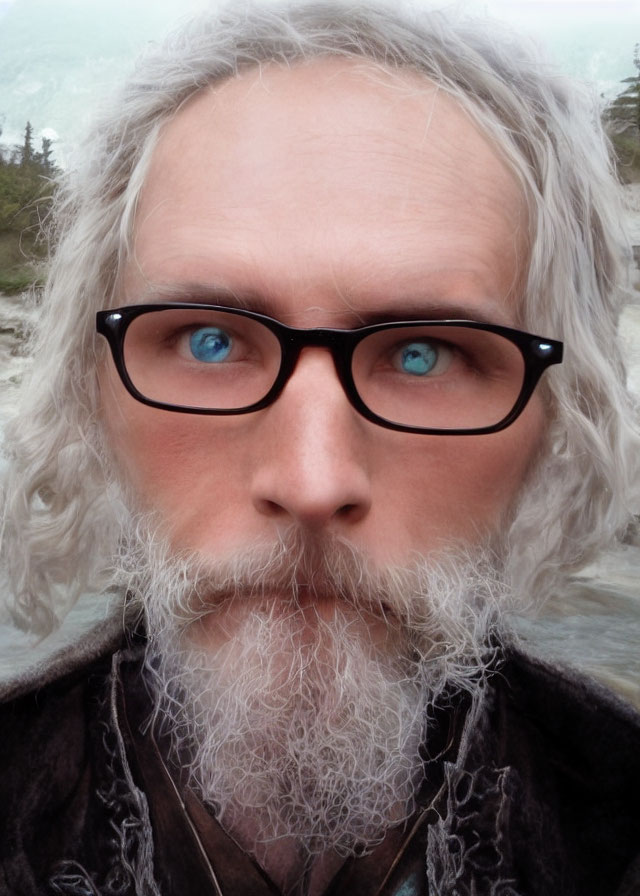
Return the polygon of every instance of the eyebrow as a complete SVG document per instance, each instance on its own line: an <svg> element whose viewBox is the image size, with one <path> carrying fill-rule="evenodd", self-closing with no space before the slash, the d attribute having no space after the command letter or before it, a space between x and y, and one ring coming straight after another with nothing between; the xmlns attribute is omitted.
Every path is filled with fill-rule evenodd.
<svg viewBox="0 0 640 896"><path fill-rule="evenodd" d="M137 302L141 304L177 301L227 306L244 310L249 310L267 314L270 304L263 295L256 291L248 290L236 291L221 285L187 283L153 285L143 292Z"/></svg>
<svg viewBox="0 0 640 896"><path fill-rule="evenodd" d="M480 323L513 325L501 304L491 301L481 308L471 302L467 303L456 298L449 300L439 295L427 295L390 300L387 306L379 304L372 308L353 307L345 303L344 310L345 316L351 315L355 320L357 327L395 321L432 320L472 320ZM173 284L161 284L152 286L140 296L137 303L188 302L216 305L254 312L277 319L287 315L278 313L277 302L258 291L249 289L234 290L226 286L185 282Z"/></svg>

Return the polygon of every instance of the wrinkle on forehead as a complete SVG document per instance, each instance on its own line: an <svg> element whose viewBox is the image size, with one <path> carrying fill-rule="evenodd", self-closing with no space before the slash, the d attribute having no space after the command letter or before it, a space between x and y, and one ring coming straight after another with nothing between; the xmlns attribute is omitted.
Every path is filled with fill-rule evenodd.
<svg viewBox="0 0 640 896"><path fill-rule="evenodd" d="M504 181L506 170L494 147L480 131L459 103L421 74L408 71L390 71L374 63L346 59L324 58L287 68L272 64L244 72L190 99L161 135L150 171L160 171L170 194L175 157L199 153L192 140L192 133L210 124L212 133L221 132L228 144L226 158L218 146L221 162L244 163L247 176L259 169L249 163L281 160L287 136L295 137L295 152L287 155L287 174L292 178L307 172L307 160L315 155L318 140L331 149L339 143L347 169L357 175L364 155L377 155L381 162L392 161L395 155L403 168L412 160L406 156L411 145L414 167L406 167L405 182L412 184L416 174L420 176L425 160L419 150L426 150L442 163L441 177L451 178L473 174L476 186L490 194ZM471 154L460 136L460 128L468 131L472 128L480 139ZM366 104L376 102L375 119L367 121ZM292 126L287 112L296 106L296 126ZM256 116L257 105L262 113Z"/></svg>
<svg viewBox="0 0 640 896"><path fill-rule="evenodd" d="M335 292L351 304L378 272L366 262L368 253L379 254L375 245L369 247L365 216L371 215L397 269L404 275L423 251L426 221L433 262L441 255L443 270L452 270L457 242L461 284L466 270L472 274L488 262L474 240L479 229L504 232L504 254L516 260L500 299L518 292L528 254L524 197L516 179L492 145L457 102L422 75L407 71L389 71L378 65L358 60L324 58L287 68L273 64L246 71L191 99L167 126L158 143L138 209L136 247L142 275L151 277L157 274L153 248L145 238L146 230L165 230L180 220L179 246L168 253L192 258L197 268L209 251L225 250L225 239L235 240L238 263L265 274L263 263L251 253L266 222L276 221L282 244L295 246L298 292L303 281L305 254L313 259L327 234L335 245L352 245L353 254L362 258L357 282L342 272L343 259L327 255L324 273L333 277ZM310 299L307 308L317 307L311 262L309 266ZM454 214L455 232L445 226ZM204 130L211 136L208 143L200 138ZM299 234L305 228L306 246ZM438 278L437 263L430 270ZM200 226L206 218L207 234Z"/></svg>

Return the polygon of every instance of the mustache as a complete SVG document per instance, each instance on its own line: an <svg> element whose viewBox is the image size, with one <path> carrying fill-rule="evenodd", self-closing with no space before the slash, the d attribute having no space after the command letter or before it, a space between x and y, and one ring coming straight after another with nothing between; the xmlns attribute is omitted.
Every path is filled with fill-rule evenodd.
<svg viewBox="0 0 640 896"><path fill-rule="evenodd" d="M387 593L380 575L376 573L371 559L349 542L335 537L317 536L295 529L283 534L272 544L256 545L236 552L229 562L214 563L213 568L206 559L199 569L193 584L195 593L203 598L231 599L240 598L259 600L277 594L280 599L294 606L306 605L310 601L331 598L342 603L353 605L383 605Z"/></svg>
<svg viewBox="0 0 640 896"><path fill-rule="evenodd" d="M280 601L295 607L330 598L341 603L357 606L367 605L383 611L389 589L385 583L386 576L376 569L370 557L348 540L333 536L312 534L296 527L280 532L272 542L259 542L237 548L225 556L212 558L197 552L171 552L166 541L156 532L147 531L143 537L137 532L132 542L144 545L146 558L131 557L131 547L127 547L128 565L135 580L146 567L171 567L175 581L171 584L173 593L189 592L188 617L198 612L209 613L235 600L261 601L277 596Z"/></svg>
<svg viewBox="0 0 640 896"><path fill-rule="evenodd" d="M489 544L481 548L459 545L440 552L414 556L402 564L376 564L369 554L345 538L327 533L315 533L293 526L280 532L273 541L246 545L225 556L213 559L196 552L174 552L152 519L147 517L137 520L123 551L121 568L131 599L154 590L154 570L163 569L163 613L170 614L174 624L185 628L197 620L223 611L236 601L266 606L277 600L278 607L295 611L327 600L363 615L379 617L390 626L435 633L448 618L456 628L478 614L498 605L505 590L500 577L500 557Z"/></svg>

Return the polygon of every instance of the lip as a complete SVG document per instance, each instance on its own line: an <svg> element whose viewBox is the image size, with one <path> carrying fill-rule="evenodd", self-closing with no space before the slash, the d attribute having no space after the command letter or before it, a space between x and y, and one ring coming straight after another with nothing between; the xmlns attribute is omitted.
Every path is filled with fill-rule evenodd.
<svg viewBox="0 0 640 896"><path fill-rule="evenodd" d="M192 637L207 649L233 642L244 619L255 613L266 616L264 621L272 620L275 625L290 617L300 643L316 644L324 625L331 627L337 623L340 630L349 631L350 636L372 644L395 644L405 628L401 617L385 601L350 595L344 596L335 591L319 590L307 585L288 587L253 587L218 593L203 598L202 606L206 609L185 628L192 630Z"/></svg>
<svg viewBox="0 0 640 896"><path fill-rule="evenodd" d="M400 625L400 617L390 604L384 601L347 598L333 591L323 590L317 591L314 586L304 584L292 589L273 588L249 590L237 593L229 598L242 601L274 604L293 609L298 609L305 612L314 610L324 617L336 607L345 607L353 612L390 626Z"/></svg>

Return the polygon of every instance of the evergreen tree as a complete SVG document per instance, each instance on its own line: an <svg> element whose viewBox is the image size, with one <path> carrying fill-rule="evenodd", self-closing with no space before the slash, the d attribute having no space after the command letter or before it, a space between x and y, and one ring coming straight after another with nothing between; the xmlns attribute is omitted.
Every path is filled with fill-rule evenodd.
<svg viewBox="0 0 640 896"><path fill-rule="evenodd" d="M47 212L55 187L53 177L57 172L52 156L52 140L43 137L41 151L35 152L33 142L33 126L27 121L24 133L24 143L10 147L0 141L0 293L22 291L42 276L41 262L46 256L47 245L40 235L40 225ZM0 139L4 119L0 115Z"/></svg>
<svg viewBox="0 0 640 896"><path fill-rule="evenodd" d="M637 73L621 81L628 86L611 102L606 112L606 118L615 133L631 133L640 137L640 44L635 44L633 61Z"/></svg>
<svg viewBox="0 0 640 896"><path fill-rule="evenodd" d="M30 122L28 120L25 129L25 134L24 143L22 149L22 165L30 165L34 160L33 137L33 130Z"/></svg>
<svg viewBox="0 0 640 896"><path fill-rule="evenodd" d="M612 144L618 173L623 182L640 180L640 44L635 45L633 63L637 73L621 81L626 86L618 96L609 104L604 113L604 122Z"/></svg>
<svg viewBox="0 0 640 896"><path fill-rule="evenodd" d="M38 160L46 174L50 174L53 172L52 147L52 140L43 136L42 141L42 148L41 153L38 154Z"/></svg>
<svg viewBox="0 0 640 896"><path fill-rule="evenodd" d="M42 138L42 152L34 152L33 143L33 129L31 123L27 122L25 129L24 143L4 156L4 164L0 165L0 235L10 233L19 235L23 243L28 242L31 235L35 240L44 209L53 194L54 186L51 179L56 172L52 157L52 141L47 138Z"/></svg>

